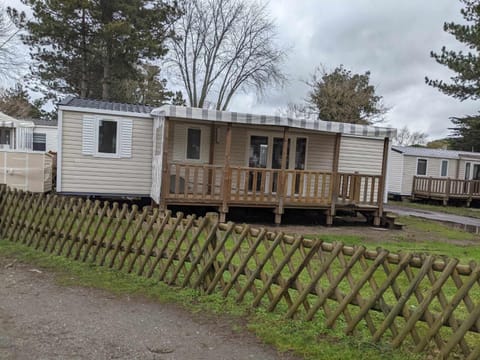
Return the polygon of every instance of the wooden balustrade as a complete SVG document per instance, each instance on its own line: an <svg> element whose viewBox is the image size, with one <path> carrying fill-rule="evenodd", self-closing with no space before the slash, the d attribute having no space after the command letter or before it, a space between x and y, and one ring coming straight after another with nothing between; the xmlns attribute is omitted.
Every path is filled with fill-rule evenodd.
<svg viewBox="0 0 480 360"><path fill-rule="evenodd" d="M338 173L337 189L338 199L343 202L350 202L355 204L372 205L378 204L380 198L379 196L381 175L366 175L355 173L356 174L344 173Z"/></svg>
<svg viewBox="0 0 480 360"><path fill-rule="evenodd" d="M208 201L211 200L221 200L223 197L223 185L222 181L224 168L222 166L203 164L193 164L171 163L168 167L167 179L169 192L165 197L169 199L197 201L196 200Z"/></svg>
<svg viewBox="0 0 480 360"><path fill-rule="evenodd" d="M169 192L166 196L167 201L182 203L217 203L225 200L231 205L257 205L261 206L270 205L274 206L281 202L285 206L297 207L302 206L310 207L319 206L326 206L332 203L333 184L336 184L338 202L345 204L351 203L357 205L378 205L381 175L338 173L335 183L333 173L309 170L286 170L267 168L257 168L233 166L226 169L222 166L203 164L190 164L173 162L168 165L167 179ZM226 174L229 182L223 181Z"/></svg>
<svg viewBox="0 0 480 360"><path fill-rule="evenodd" d="M441 200L445 203L450 199L455 199L466 200L468 204L475 199L480 199L480 180L465 180L446 178L422 177L414 176L412 190L412 196L419 198L427 198Z"/></svg>

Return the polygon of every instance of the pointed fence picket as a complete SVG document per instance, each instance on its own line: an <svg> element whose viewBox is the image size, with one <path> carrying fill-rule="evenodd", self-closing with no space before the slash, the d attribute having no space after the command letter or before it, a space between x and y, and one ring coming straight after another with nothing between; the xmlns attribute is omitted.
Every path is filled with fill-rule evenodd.
<svg viewBox="0 0 480 360"><path fill-rule="evenodd" d="M374 342L390 343L393 348L403 346L418 352L427 351L441 358L460 357L473 360L480 357L480 266L473 262L467 265L459 264L457 260L425 254L391 253L384 249L368 250L362 246L346 246L340 243L328 243L318 239L308 239L231 223L219 223L218 217L211 214L203 218L153 211L103 202L58 196L26 193L0 186L0 235L2 239L18 242L46 252L159 280L171 285L198 288L208 295L217 291L225 297L231 296L238 301L279 313L288 318L323 321L328 327L340 327L348 334L367 331Z"/></svg>

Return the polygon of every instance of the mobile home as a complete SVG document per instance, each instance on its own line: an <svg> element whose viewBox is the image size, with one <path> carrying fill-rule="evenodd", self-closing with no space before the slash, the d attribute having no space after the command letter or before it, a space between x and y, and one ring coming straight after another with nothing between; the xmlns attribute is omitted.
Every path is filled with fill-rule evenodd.
<svg viewBox="0 0 480 360"><path fill-rule="evenodd" d="M172 205L197 205L217 207L223 221L231 207L256 207L271 208L275 214L275 220L278 224L286 208L324 210L329 224L338 209L352 209L370 214L378 225L383 209L386 168L390 138L395 135L395 129L379 127L229 112L167 105L156 109L147 106L123 104L67 97L59 106L59 139L57 189L60 193L103 196L148 197L164 210Z"/></svg>

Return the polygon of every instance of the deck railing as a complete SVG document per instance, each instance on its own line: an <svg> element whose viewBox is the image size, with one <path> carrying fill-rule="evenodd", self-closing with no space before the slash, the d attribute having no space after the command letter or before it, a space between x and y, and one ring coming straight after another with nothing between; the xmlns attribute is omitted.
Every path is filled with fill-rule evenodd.
<svg viewBox="0 0 480 360"><path fill-rule="evenodd" d="M337 173L308 170L286 170L267 168L259 168L232 166L227 168L220 165L209 165L172 162L167 166L166 187L169 191L166 195L166 201L184 203L228 203L237 205L256 204L263 206L281 203L286 206L313 206L317 205L326 206L331 204L334 196L338 202L344 204L367 205L377 205L380 200L379 192L381 187L381 175L367 175L356 173Z"/></svg>
<svg viewBox="0 0 480 360"><path fill-rule="evenodd" d="M443 200L445 206L450 199L455 199L465 201L467 202L467 206L469 206L472 200L480 199L480 180L463 180L447 178L421 177L415 176L413 180L412 193L413 197L439 200Z"/></svg>

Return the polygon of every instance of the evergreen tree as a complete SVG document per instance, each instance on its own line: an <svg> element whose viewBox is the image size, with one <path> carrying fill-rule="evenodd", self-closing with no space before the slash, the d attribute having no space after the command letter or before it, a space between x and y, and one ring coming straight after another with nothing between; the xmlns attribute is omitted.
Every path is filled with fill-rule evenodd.
<svg viewBox="0 0 480 360"><path fill-rule="evenodd" d="M311 88L307 100L308 106L313 112L318 114L319 119L327 121L344 122L360 124L369 124L383 120L383 116L387 111L382 102L382 96L375 94L375 87L370 84L370 71L363 74L355 74L340 65L331 72L328 72L322 68L317 69L311 80L307 83Z"/></svg>
<svg viewBox="0 0 480 360"><path fill-rule="evenodd" d="M454 126L451 130L452 130L453 134L453 138L451 139L452 147L457 150L480 152L480 116L467 116L460 118L453 117L451 120Z"/></svg>
<svg viewBox="0 0 480 360"><path fill-rule="evenodd" d="M438 89L442 92L448 95L463 101L468 99L473 100L478 100L480 96L480 0L459 0L465 5L461 12L466 23L458 24L452 22L444 23L444 31L454 36L457 40L465 45L468 50L464 51L447 50L444 46L439 53L431 51L431 55L438 63L446 66L456 74L450 78L451 82L447 83L442 80L434 80L426 77L426 83ZM475 115L463 117L455 117L451 119L453 124L453 143L455 148L470 151L473 149L480 152L480 117Z"/></svg>
<svg viewBox="0 0 480 360"><path fill-rule="evenodd" d="M14 88L6 90L0 96L0 111L6 114L15 118L21 119L36 118L43 118L46 114L42 112L41 108L39 103L33 102L30 99L28 93L21 84L17 84Z"/></svg>
<svg viewBox="0 0 480 360"><path fill-rule="evenodd" d="M80 96L120 101L129 95L123 93L124 82L135 81L142 77L140 69L143 62L161 57L168 51L164 45L164 40L171 35L170 26L178 15L176 2L158 0L21 0L32 8L33 18L27 21L24 13L19 13L16 9L9 8L9 13L19 26L28 32L23 37L23 42L30 47L32 57L35 62L32 71L49 90L49 95L64 94L76 94Z"/></svg>

